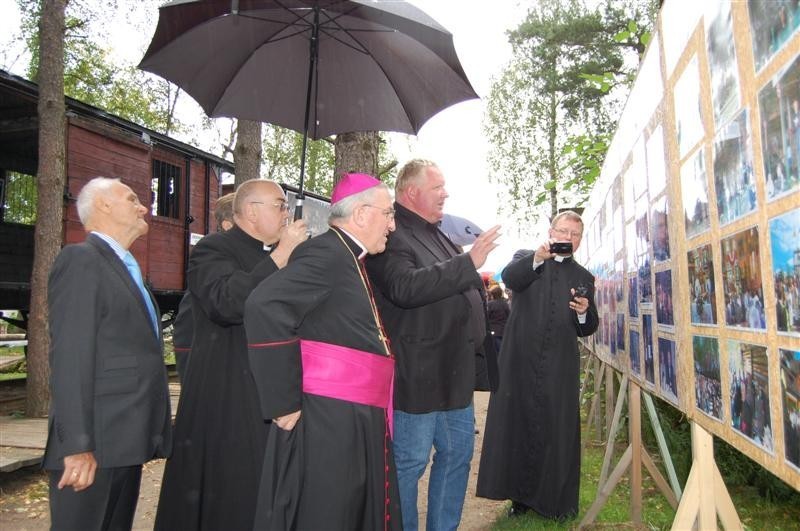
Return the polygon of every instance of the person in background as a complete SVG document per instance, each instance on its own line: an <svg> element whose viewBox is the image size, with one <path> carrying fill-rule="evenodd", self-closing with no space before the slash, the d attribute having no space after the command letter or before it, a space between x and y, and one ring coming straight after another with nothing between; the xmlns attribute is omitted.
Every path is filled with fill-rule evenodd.
<svg viewBox="0 0 800 531"><path fill-rule="evenodd" d="M179 304L178 312L173 325L173 345L176 361L176 367L180 381L183 383L191 349L194 330L193 323L191 292L187 289ZM225 232L234 226L233 215L233 205L234 193L229 193L219 198L215 204L214 211L217 232Z"/></svg>
<svg viewBox="0 0 800 531"><path fill-rule="evenodd" d="M488 291L487 315L496 351L500 352L505 327L510 311L509 304L505 297L503 288L499 284L494 284Z"/></svg>
<svg viewBox="0 0 800 531"><path fill-rule="evenodd" d="M253 529L260 470L268 428L260 414L257 393L247 358L247 345L243 321L245 300L261 281L285 266L294 248L307 237L305 223L301 220L290 223L290 215L284 192L277 183L265 180L250 180L241 184L235 193L233 205L234 227L227 231L207 235L198 242L190 257L188 271L188 288L192 295L194 326L191 360L184 377L175 424L175 448L172 456L166 463L155 524L157 530Z"/></svg>
<svg viewBox="0 0 800 531"><path fill-rule="evenodd" d="M395 229L390 190L375 177L350 172L338 182L331 197L330 230L298 246L287 267L266 279L253 292L246 303L245 320L251 364L261 401L263 417L274 422L265 453L258 513L254 529L283 530L332 530L365 531L401 529L400 507L390 435L391 388L395 365L371 292L371 287L363 267L364 256L383 252L388 234Z"/></svg>
<svg viewBox="0 0 800 531"><path fill-rule="evenodd" d="M390 235L385 253L367 259L367 269L376 289L375 295L397 360L394 388L395 458L397 464L404 530L415 531L418 527L418 483L428 465L431 449L435 449L428 490L427 531L456 529L460 521L473 452L475 429L473 394L476 386L484 390L497 387L496 355L487 324L482 279L477 271L497 244L499 225L478 236L468 253L463 253L438 229L447 195L444 176L433 162L415 159L401 169L396 184L396 231Z"/></svg>
<svg viewBox="0 0 800 531"><path fill-rule="evenodd" d="M139 494L142 465L149 460L168 456L172 445L171 418L158 306L144 282L137 262L129 250L134 241L147 233L146 208L131 189L117 179L98 177L89 181L81 190L77 199L78 216L88 236L83 243L68 245L58 254L50 273L48 291L50 342L51 400L47 443L42 467L48 472L52 530L131 529Z"/></svg>
<svg viewBox="0 0 800 531"><path fill-rule="evenodd" d="M581 243L583 223L579 215L572 211L564 211L553 218L548 237L535 251L520 251L502 273L503 283L515 293L500 355L501 390L490 397L476 495L487 498L512 500L511 516L515 516L532 510L546 518L567 519L577 515L580 478L579 350L576 338L589 336L596 331L599 321L594 299L594 277L572 257Z"/></svg>

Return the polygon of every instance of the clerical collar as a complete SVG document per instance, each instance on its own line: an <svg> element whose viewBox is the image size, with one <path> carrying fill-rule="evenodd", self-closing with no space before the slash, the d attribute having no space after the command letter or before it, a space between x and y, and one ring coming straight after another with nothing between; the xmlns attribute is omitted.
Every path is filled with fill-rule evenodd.
<svg viewBox="0 0 800 531"><path fill-rule="evenodd" d="M361 260L367 255L367 251L365 246L352 234L341 227L337 226L336 229L340 231L346 235L356 244L357 244L361 251L357 258L357 259Z"/></svg>
<svg viewBox="0 0 800 531"><path fill-rule="evenodd" d="M567 259L571 257L571 255L555 255L554 258L554 260L560 263Z"/></svg>

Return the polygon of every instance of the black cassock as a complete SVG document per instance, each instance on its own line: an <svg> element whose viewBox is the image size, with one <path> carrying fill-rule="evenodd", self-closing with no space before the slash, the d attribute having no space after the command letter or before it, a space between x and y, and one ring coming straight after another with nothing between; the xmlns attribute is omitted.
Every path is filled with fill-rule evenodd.
<svg viewBox="0 0 800 531"><path fill-rule="evenodd" d="M550 259L533 271L533 251L527 251L507 266L502 275L505 285L513 291L510 317L507 323L499 361L502 386L490 397L477 488L477 496L495 499L509 499L525 504L547 517L567 517L577 514L580 477L579 356L577 337L591 335L598 327L598 316L594 301L594 280L591 274L569 257L560 263ZM581 285L588 287L590 304L585 324L579 324L576 312L569 308L570 289Z"/></svg>
<svg viewBox="0 0 800 531"><path fill-rule="evenodd" d="M166 463L155 528L164 531L199 529L251 529L255 515L257 491L268 427L261 416L257 393L247 357L247 344L243 323L244 303L251 291L265 278L278 269L261 242L235 227L229 231L205 236L196 246L189 261L188 278L194 321L191 361L184 375L175 426L173 455Z"/></svg>
<svg viewBox="0 0 800 531"><path fill-rule="evenodd" d="M275 418L298 410L302 411L298 424L290 432L273 425L266 448L255 529L364 530L400 529L401 521L394 463L385 409L302 392L302 365L298 339L334 344L381 356L387 356L387 348L382 341L364 275L356 259L362 249L343 232L332 229L296 247L287 266L260 284L247 301L245 322L250 350L250 359L265 419Z"/></svg>

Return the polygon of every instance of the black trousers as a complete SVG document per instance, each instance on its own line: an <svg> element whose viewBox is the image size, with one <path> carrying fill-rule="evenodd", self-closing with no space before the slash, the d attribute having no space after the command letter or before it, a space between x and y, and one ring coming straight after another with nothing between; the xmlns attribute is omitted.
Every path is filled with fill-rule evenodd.
<svg viewBox="0 0 800 531"><path fill-rule="evenodd" d="M57 487L64 470L49 470L49 493L52 531L82 531L131 530L138 499L141 477L142 465L126 467L96 469L94 484L79 493L68 486L60 490Z"/></svg>

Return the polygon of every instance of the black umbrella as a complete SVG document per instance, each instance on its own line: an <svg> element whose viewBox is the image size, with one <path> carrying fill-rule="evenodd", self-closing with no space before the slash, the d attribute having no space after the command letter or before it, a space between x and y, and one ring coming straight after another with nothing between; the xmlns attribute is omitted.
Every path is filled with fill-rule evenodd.
<svg viewBox="0 0 800 531"><path fill-rule="evenodd" d="M139 67L172 81L197 100L210 117L228 116L275 124L304 133L299 194L302 200L307 138L317 139L337 133L361 131L393 131L415 134L428 119L450 105L477 97L456 55L451 34L421 10L406 2L395 0L175 0L161 7L154 37Z"/></svg>

